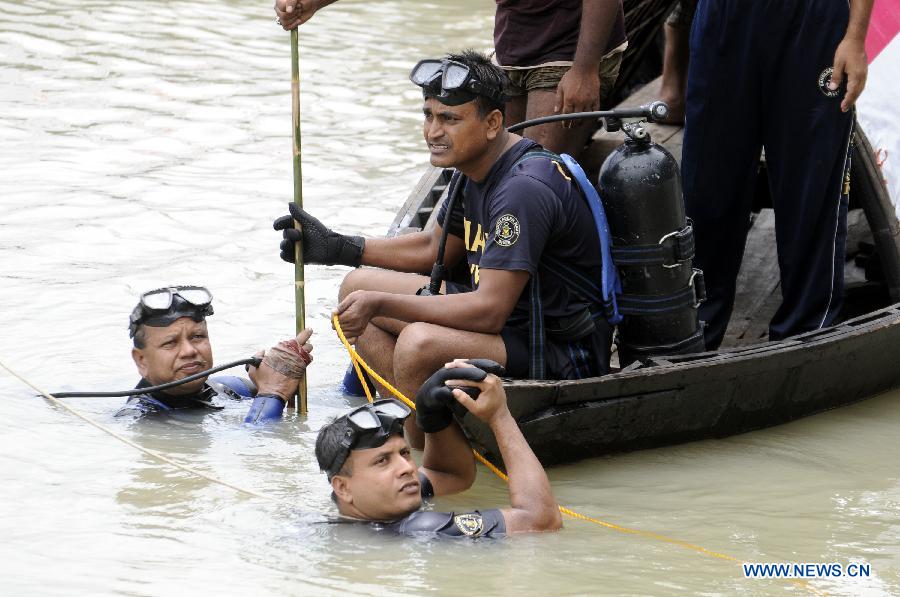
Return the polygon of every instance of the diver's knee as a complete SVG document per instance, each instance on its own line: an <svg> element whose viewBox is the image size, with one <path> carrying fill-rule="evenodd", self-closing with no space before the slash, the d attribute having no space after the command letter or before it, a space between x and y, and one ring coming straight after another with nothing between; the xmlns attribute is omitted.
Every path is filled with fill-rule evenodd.
<svg viewBox="0 0 900 597"><path fill-rule="evenodd" d="M343 279L340 285L339 292L339 301L341 301L353 291L365 288L365 281L368 276L367 270L357 268L349 272Z"/></svg>
<svg viewBox="0 0 900 597"><path fill-rule="evenodd" d="M395 362L400 361L407 365L426 362L432 360L435 347L440 343L436 333L440 326L418 322L414 322L406 326L398 336L395 351Z"/></svg>

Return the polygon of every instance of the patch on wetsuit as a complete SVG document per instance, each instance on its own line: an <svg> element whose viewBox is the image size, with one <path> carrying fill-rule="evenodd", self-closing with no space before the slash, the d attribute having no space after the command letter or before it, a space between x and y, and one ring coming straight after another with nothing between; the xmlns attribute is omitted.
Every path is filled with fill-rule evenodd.
<svg viewBox="0 0 900 597"><path fill-rule="evenodd" d="M483 516L479 513L467 513L454 516L454 523L459 530L467 537L478 537L483 533L484 527Z"/></svg>

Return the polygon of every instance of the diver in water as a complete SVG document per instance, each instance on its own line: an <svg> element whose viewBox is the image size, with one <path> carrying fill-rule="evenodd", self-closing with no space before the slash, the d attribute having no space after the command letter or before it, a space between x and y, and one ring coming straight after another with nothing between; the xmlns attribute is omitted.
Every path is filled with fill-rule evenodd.
<svg viewBox="0 0 900 597"><path fill-rule="evenodd" d="M212 351L205 318L213 313L211 293L202 286L173 286L144 292L130 316L129 334L133 341L132 357L142 378L135 389L147 388L182 379L213 367ZM312 330L306 329L291 340L281 342L269 350L257 355L263 357L260 366L247 368L252 381L233 376L204 377L161 391L152 391L129 398L125 405L115 416L139 417L149 414L186 410L221 410L228 401L254 399L246 419L246 423L260 423L280 418L287 402L295 392L308 364L312 361L312 345L308 343Z"/></svg>
<svg viewBox="0 0 900 597"><path fill-rule="evenodd" d="M345 519L374 523L378 530L401 534L428 533L458 537L496 536L519 532L557 531L561 526L561 516L544 469L527 443L509 410L505 393L498 377L459 359L435 373L422 387L416 397L416 423L426 433L422 468L418 469L404 434L404 421L411 413L410 408L395 400L380 400L355 409L324 426L318 434L315 451L320 468L327 474L339 512ZM460 492L470 487L475 479L474 457L468 442L455 420L452 411L463 408L490 426L495 435L509 478L510 507L461 513L444 513L421 510L423 498ZM499 365L488 361L472 361L490 370Z"/></svg>

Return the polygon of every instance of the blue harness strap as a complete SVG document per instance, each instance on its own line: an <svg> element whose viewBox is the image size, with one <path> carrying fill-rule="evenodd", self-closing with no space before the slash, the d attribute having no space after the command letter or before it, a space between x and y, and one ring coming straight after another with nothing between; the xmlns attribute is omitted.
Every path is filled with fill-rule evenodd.
<svg viewBox="0 0 900 597"><path fill-rule="evenodd" d="M598 232L601 248L602 269L601 280L602 302L609 324L616 325L622 321L622 316L618 310L616 295L621 293L621 286L612 256L611 241L611 234L603 205L596 189L589 181L583 170L576 160L567 154L561 154L561 158L578 183L591 210Z"/></svg>
<svg viewBox="0 0 900 597"><path fill-rule="evenodd" d="M577 293L589 301L602 307L609 324L615 325L622 321L622 316L619 312L616 296L621 290L619 278L612 259L611 240L608 223L599 195L576 160L567 154L560 155L541 149L528 152L519 158L509 170L527 160L542 157L550 160L565 168L574 177L586 200L593 216L600 240L602 274L599 288L596 283L571 266L549 255L542 255L541 259L544 265L564 281ZM545 335L539 276L536 272L529 282L530 314L529 330L530 350L529 377L533 379L544 379L546 375L544 353Z"/></svg>
<svg viewBox="0 0 900 597"><path fill-rule="evenodd" d="M536 272L529 282L531 312L529 324L530 353L529 374L530 379L544 379L546 375L545 366L544 344L545 336L539 276Z"/></svg>

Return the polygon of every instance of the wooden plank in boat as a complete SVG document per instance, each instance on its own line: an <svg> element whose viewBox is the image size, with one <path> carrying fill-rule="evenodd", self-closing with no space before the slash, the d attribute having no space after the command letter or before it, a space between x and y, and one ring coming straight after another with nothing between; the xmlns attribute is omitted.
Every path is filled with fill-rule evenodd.
<svg viewBox="0 0 900 597"><path fill-rule="evenodd" d="M754 219L753 224L748 234L744 255L736 286L736 293L733 313L723 341L723 347L739 346L767 340L768 324L781 302L778 259L775 238L775 221L774 210L764 208Z"/></svg>

